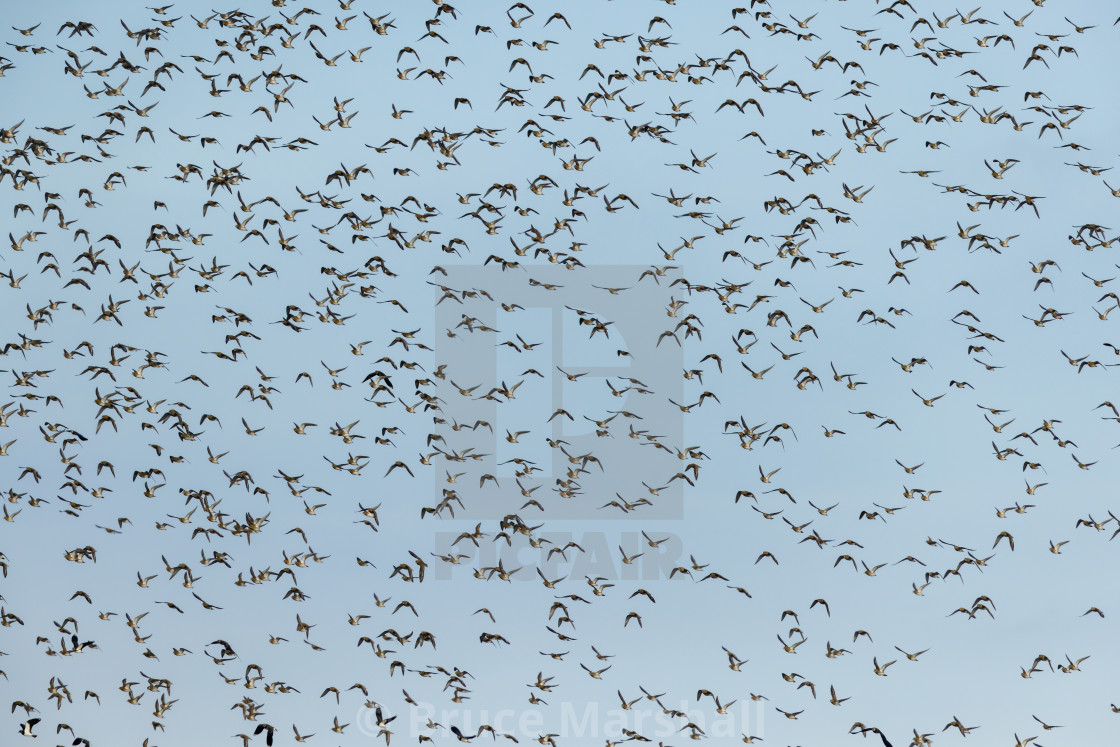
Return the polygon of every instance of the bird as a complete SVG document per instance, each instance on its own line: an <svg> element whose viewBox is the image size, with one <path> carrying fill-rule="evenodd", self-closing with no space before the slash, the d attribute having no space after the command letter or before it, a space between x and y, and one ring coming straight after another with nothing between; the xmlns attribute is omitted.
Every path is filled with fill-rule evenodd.
<svg viewBox="0 0 1120 747"><path fill-rule="evenodd" d="M42 719L35 717L21 723L18 730L17 730L20 736L29 737L37 737L40 736L35 734L31 731Z"/></svg>
<svg viewBox="0 0 1120 747"><path fill-rule="evenodd" d="M897 662L893 661L888 662L881 666L878 664L877 659L873 657L874 671L875 674L881 676L886 676L886 669L890 666Z"/></svg>

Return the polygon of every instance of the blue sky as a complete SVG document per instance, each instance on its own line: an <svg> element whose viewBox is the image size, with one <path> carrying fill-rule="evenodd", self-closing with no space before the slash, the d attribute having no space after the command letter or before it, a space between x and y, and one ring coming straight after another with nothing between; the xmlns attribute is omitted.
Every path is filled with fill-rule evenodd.
<svg viewBox="0 0 1120 747"><path fill-rule="evenodd" d="M957 743L956 717L986 744L1106 744L1112 730L1113 610L1106 585L1116 473L1114 286L1113 100L1104 84L1114 23L1093 3L998 3L969 12L916 3L673 4L617 0L558 8L354 3L256 4L236 14L195 5L97 10L78 3L9 7L3 57L5 223L12 245L0 248L6 389L0 477L8 495L0 537L6 572L0 645L7 693L37 709L35 733L51 739L61 722L92 743L222 744L267 722L281 745L312 732L311 744L381 741L374 703L395 716L390 740L449 742L487 723L519 740L595 745L625 739L624 728L664 744L756 734L768 744L840 744L857 721L904 745L917 733ZM72 633L98 647L54 658ZM73 697L56 708L48 690L61 680ZM238 586L265 568L289 576ZM6 718L10 735L29 717L17 707ZM242 719L243 697L260 706L256 722ZM88 546L97 554L77 564L65 554ZM171 681L171 694L145 689L150 679ZM175 706L152 715L162 693Z"/></svg>

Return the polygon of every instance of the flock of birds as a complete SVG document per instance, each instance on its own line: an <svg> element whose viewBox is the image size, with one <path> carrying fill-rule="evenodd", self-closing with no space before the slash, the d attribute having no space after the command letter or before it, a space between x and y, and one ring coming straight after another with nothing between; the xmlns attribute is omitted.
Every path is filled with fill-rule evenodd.
<svg viewBox="0 0 1120 747"><path fill-rule="evenodd" d="M849 735L914 747L979 736L985 745L1094 744L1120 708L1077 676L1106 682L1116 651L1091 648L1111 619L1106 556L1120 524L1109 504L1120 410L1107 393L1120 357L1113 222L1108 86L1082 87L1119 19L1084 19L1053 0L1028 0L966 11L908 0L716 7L672 0L508 6L276 0L205 12L190 4L131 9L119 20L84 6L19 8L0 59L0 176L9 245L0 251L0 372L9 382L1 402L0 657L13 734L80 745L197 743L538 742L543 745L697 741L841 744ZM981 700L1023 679L1070 694L1047 711ZM561 705L608 706L635 720L570 727ZM942 673L967 666L980 695L956 699ZM584 366L558 354L561 338L585 351ZM987 653L1013 647L1014 668ZM625 328L605 308L637 313ZM1063 599L1036 611L1034 593Z"/></svg>

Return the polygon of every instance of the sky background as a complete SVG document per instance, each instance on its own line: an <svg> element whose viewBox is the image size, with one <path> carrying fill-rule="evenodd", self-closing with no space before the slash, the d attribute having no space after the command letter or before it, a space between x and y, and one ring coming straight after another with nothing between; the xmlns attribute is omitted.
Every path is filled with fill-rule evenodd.
<svg viewBox="0 0 1120 747"><path fill-rule="evenodd" d="M769 744L843 744L854 721L880 728L896 746L923 732L956 744L955 716L984 744L1109 744L1115 729L1115 623L1109 575L1119 432L1108 405L1115 387L1115 278L1114 89L1107 74L1115 21L1093 3L996 2L964 15L934 3L777 2L740 12L723 3L581 2L551 8L462 3L431 26L437 4L350 4L250 4L225 28L209 6L98 8L66 2L8 7L3 57L4 223L13 245L0 247L6 417L0 466L4 613L0 643L3 692L38 709L44 740L63 722L93 744L234 744L261 722L276 726L275 741L355 745L383 739L367 699L396 715L390 740L449 742L486 722L524 742L554 733L558 744L601 745L631 728L655 742L683 744L691 720L721 744L753 733ZM147 677L170 679L174 707L157 719ZM209 491L228 528L209 521L183 491ZM61 658L59 624L98 647ZM391 575L412 553L428 562L423 583ZM470 671L461 704L437 667ZM249 541L229 530L248 515L269 520ZM234 166L243 177L229 192L204 180ZM454 160L414 139L448 134ZM1034 196L1036 205L990 205L985 195ZM239 587L254 568L295 575ZM510 513L534 530L495 539ZM261 706L255 723L233 709L247 696ZM49 700L51 681L66 683L74 703ZM216 666L216 640L228 641L237 658ZM950 615L984 597L993 614ZM500 561L511 581L471 575ZM68 562L65 553L90 545L97 561ZM118 411L100 412L94 398L115 391ZM267 496L226 479L244 470ZM117 322L97 319L105 305L123 300ZM192 589L162 561L191 566ZM65 22L92 22L94 34L71 36ZM5 717L10 736L27 717L18 707ZM273 385L267 404L238 391ZM199 436L180 440L171 409ZM254 689L244 688L248 664L264 670ZM722 716L701 688L734 705ZM123 620L143 614L140 643ZM265 85L274 69L303 79ZM354 421L352 444L329 432ZM108 265L88 273L90 245ZM347 185L332 173L368 167ZM1015 159L1000 179L985 165ZM723 647L749 661L733 672ZM480 525L480 547L458 537ZM360 474L331 469L351 456ZM134 369L156 353L166 367ZM303 312L300 332L278 323ZM121 681L145 697L130 706ZM359 522L377 505L377 530ZM869 577L842 556L880 569ZM776 638L806 643L789 655ZM531 690L540 672L556 689ZM229 567L199 560L227 552ZM375 657L360 636L392 652ZM625 512L608 503L650 500ZM189 163L203 174L175 181ZM300 691L267 694L276 681ZM454 566L431 555L465 554Z"/></svg>

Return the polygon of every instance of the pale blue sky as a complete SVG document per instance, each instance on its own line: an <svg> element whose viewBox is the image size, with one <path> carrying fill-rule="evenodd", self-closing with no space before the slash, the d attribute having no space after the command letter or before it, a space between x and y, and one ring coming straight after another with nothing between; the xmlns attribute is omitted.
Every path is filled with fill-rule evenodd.
<svg viewBox="0 0 1120 747"><path fill-rule="evenodd" d="M0 488L11 490L0 529L4 608L24 621L0 628L4 692L39 709L36 734L51 740L60 721L94 744L234 744L260 722L276 726L276 744L293 743L293 724L315 744L365 744L383 738L355 683L392 714L393 743L491 724L524 743L550 733L563 745L603 745L629 728L663 744L683 744L691 720L721 744L751 733L771 744L838 745L856 721L879 727L896 746L928 731L947 744L964 738L945 724L958 717L983 744L1109 744L1114 725L1115 624L1107 573L1120 432L1105 402L1114 397L1117 302L1113 179L1115 101L1109 81L1114 21L1094 3L999 2L976 9L855 1L757 4L743 14L726 3L578 2L555 8L462 3L429 28L436 4L350 5L242 5L254 39L222 25L208 5L100 9L73 2L8 7L3 65L5 225L15 246L0 248L8 389ZM174 703L155 732L146 676L171 679ZM210 491L228 527L209 538L193 530L216 528L181 491ZM54 659L67 616L98 649ZM95 398L116 388L140 398L102 424ZM464 702L453 703L438 667L470 671ZM429 563L423 583L390 576L412 551ZM494 537L508 513L536 528L507 545ZM1042 653L1056 666L1090 655L1077 671L1021 674ZM650 700L620 710L644 688L687 717L670 719ZM229 530L248 515L269 521L249 542ZM296 576L239 588L253 567ZM204 180L233 166L244 176L229 192ZM301 76L278 104L269 71ZM191 566L193 589L170 577L162 559ZM730 422L742 419L762 436L746 451ZM52 423L89 438L60 452ZM94 36L54 35L66 21L95 23ZM219 667L206 655L228 640L239 657ZM247 696L262 706L256 723L230 709ZM548 616L557 595L564 595L574 628ZM75 703L48 700L52 677L67 684ZM109 267L80 272L89 242ZM68 563L66 551L95 546L97 562ZM511 582L471 576L500 560ZM180 440L168 410L177 409L197 440ZM448 138L457 162L415 138ZM379 532L361 523L360 507L378 506ZM112 294L122 324L96 320ZM985 597L994 614L951 615ZM130 376L150 351L167 365ZM268 498L226 478L244 470ZM816 698L781 675L795 673L815 684ZM390 377L380 393L362 379L376 370ZM264 670L254 689L243 687L247 664ZM1037 199L1000 208L982 195ZM132 40L129 31L160 27L160 39ZM482 524L482 548L456 538ZM145 613L137 643L123 618ZM413 637L405 644L376 638L388 628ZM735 705L721 716L702 688ZM276 322L304 310L300 333ZM462 503L429 515L451 489ZM355 420L352 444L329 433ZM27 718L18 708L5 719L9 735ZM436 636L437 648L413 647L422 630ZM343 99L350 127L329 123ZM396 652L372 656L360 636ZM368 166L347 184L331 173ZM129 706L121 678L145 698ZM781 197L798 207L782 212L764 205ZM732 671L724 647L749 662ZM333 469L353 456L360 475ZM224 551L231 567L199 561ZM540 671L556 689L531 690ZM780 249L786 235L807 263ZM870 578L841 554L879 570ZM454 566L431 554L465 553ZM277 681L301 692L265 693ZM191 163L203 174L173 181ZM36 157L30 136L53 149Z"/></svg>

